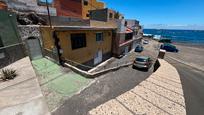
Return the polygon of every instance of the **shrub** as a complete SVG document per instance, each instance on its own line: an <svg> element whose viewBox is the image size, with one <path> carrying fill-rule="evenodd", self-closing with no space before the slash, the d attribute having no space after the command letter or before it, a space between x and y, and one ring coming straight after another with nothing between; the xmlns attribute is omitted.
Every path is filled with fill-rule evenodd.
<svg viewBox="0 0 204 115"><path fill-rule="evenodd" d="M4 81L14 79L17 75L16 70L12 69L2 69L1 71L2 75L1 79Z"/></svg>

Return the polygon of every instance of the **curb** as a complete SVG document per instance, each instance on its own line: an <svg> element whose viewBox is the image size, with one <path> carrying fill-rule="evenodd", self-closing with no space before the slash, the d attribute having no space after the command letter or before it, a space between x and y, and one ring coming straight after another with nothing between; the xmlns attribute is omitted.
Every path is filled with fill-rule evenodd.
<svg viewBox="0 0 204 115"><path fill-rule="evenodd" d="M118 67L115 67L103 70L98 72L92 73L90 73L86 71L84 71L78 68L67 63L64 64L65 66L69 68L75 72L80 74L88 78L94 78L106 73L110 71L114 71L119 69L123 67L126 67L132 65L133 62L132 62L125 64L117 66Z"/></svg>
<svg viewBox="0 0 204 115"><path fill-rule="evenodd" d="M181 60L179 60L170 56L165 56L167 57L178 62L186 65L192 67L196 69L204 72L204 68L200 67L200 68L196 66L189 63L185 62Z"/></svg>

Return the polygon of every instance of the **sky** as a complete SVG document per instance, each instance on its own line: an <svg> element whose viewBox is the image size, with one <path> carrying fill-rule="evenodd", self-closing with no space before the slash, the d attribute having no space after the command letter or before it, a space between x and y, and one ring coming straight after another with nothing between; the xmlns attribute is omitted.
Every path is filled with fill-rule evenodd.
<svg viewBox="0 0 204 115"><path fill-rule="evenodd" d="M204 30L204 0L99 0L105 2L107 7L115 10L120 12L128 19L136 19L140 21L141 25L143 25L145 29L146 28L167 29L191 29Z"/></svg>

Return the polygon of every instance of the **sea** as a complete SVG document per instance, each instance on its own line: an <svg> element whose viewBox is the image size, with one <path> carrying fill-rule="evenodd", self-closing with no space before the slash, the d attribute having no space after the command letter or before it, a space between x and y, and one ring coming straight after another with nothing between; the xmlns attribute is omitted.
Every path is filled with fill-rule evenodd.
<svg viewBox="0 0 204 115"><path fill-rule="evenodd" d="M183 44L190 45L204 46L204 30L176 30L160 29L144 29L144 34L161 35L163 39L164 38L168 38L171 39L173 43Z"/></svg>

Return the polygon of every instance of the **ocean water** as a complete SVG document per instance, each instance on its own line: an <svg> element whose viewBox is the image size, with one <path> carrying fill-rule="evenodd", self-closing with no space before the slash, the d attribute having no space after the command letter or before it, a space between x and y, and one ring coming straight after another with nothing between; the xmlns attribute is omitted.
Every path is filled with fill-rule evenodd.
<svg viewBox="0 0 204 115"><path fill-rule="evenodd" d="M200 45L204 46L204 31L198 30L174 30L158 29L144 29L144 33L147 34L160 35L165 38L169 38L172 39L172 42L177 43L182 43L192 45Z"/></svg>

